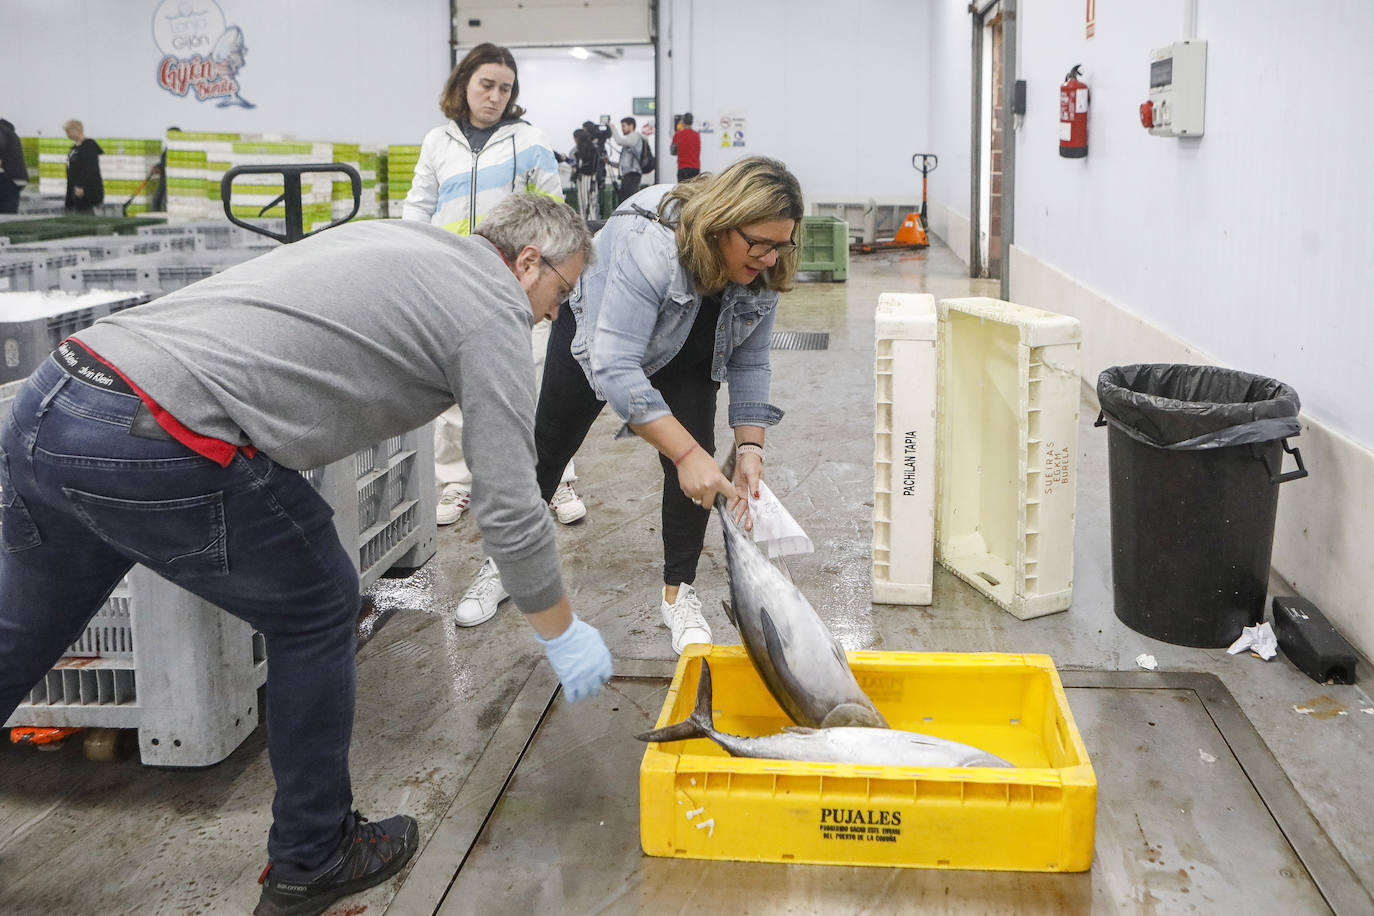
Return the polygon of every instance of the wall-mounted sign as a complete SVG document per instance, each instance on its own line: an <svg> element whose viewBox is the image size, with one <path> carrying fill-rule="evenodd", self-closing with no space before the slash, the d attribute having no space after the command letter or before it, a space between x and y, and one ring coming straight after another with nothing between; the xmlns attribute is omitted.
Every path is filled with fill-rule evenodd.
<svg viewBox="0 0 1374 916"><path fill-rule="evenodd" d="M239 72L245 65L246 47L242 30L238 26L227 25L223 12L215 0L160 0L153 15L153 38L162 55L157 70L158 86L172 94L184 97L191 93L199 102L214 101L218 107L256 107L240 96Z"/></svg>
<svg viewBox="0 0 1374 916"><path fill-rule="evenodd" d="M719 120L721 135L720 145L722 148L745 147L745 119L744 115L723 115Z"/></svg>
<svg viewBox="0 0 1374 916"><path fill-rule="evenodd" d="M656 99L653 97L632 97L632 114L637 117L646 116L653 116L656 112Z"/></svg>

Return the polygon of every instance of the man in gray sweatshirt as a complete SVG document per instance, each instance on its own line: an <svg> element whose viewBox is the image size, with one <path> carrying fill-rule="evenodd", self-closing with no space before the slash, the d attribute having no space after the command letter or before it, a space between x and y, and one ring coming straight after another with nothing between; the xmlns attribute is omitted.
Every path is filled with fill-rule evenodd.
<svg viewBox="0 0 1374 916"><path fill-rule="evenodd" d="M473 513L515 603L526 613L570 701L591 695L611 676L611 657L598 632L573 614L562 586L552 523L534 477L532 323L557 314L591 253L590 235L570 208L549 198L518 193L491 210L477 236L465 237L415 221L371 221L348 224L266 254L150 303L104 319L70 338L28 379L0 433L0 721L4 721L64 652L135 561L246 621L265 636L269 663L266 712L268 747L277 786L259 914L322 912L340 896L375 885L401 869L419 843L416 820L400 814L374 824L353 810L347 757L354 712L357 573L334 529L328 504L297 471L337 461L373 443L423 425L456 400L474 421L465 427L464 447L474 475Z"/></svg>

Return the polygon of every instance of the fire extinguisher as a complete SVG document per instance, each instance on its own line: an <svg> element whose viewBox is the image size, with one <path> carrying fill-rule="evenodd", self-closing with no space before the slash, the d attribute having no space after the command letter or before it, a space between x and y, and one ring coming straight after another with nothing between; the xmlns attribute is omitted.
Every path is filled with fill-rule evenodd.
<svg viewBox="0 0 1374 916"><path fill-rule="evenodd" d="M1067 74L1060 90L1060 157L1079 158L1086 157L1088 150L1087 125L1089 100L1089 90L1087 85L1077 78L1081 75L1081 65L1075 65Z"/></svg>

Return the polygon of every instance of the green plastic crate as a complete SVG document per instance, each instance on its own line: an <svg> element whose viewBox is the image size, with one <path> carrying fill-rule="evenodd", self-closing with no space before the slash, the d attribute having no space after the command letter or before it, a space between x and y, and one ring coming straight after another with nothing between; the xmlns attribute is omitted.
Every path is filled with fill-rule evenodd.
<svg viewBox="0 0 1374 916"><path fill-rule="evenodd" d="M847 222L831 216L803 216L798 271L828 272L832 282L846 281L849 258L849 231Z"/></svg>

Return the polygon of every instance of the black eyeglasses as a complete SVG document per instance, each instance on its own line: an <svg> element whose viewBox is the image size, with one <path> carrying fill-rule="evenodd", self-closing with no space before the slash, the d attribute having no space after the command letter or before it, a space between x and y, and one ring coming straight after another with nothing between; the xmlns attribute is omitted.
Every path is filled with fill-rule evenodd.
<svg viewBox="0 0 1374 916"><path fill-rule="evenodd" d="M564 284L565 290L560 300L560 304L566 302L571 296L574 290L574 285L568 281L554 265L542 253L540 256L542 263L555 273Z"/></svg>
<svg viewBox="0 0 1374 916"><path fill-rule="evenodd" d="M767 256L770 251L777 252L779 256L790 254L798 247L796 243L791 241L777 242L752 238L736 227L731 227L748 245L748 256L757 259L761 259Z"/></svg>

